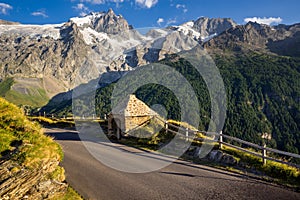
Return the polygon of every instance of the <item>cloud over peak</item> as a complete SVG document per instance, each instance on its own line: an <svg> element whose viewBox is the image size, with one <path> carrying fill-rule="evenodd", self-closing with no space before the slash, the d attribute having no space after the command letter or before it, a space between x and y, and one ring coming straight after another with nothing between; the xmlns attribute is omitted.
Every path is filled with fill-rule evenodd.
<svg viewBox="0 0 300 200"><path fill-rule="evenodd" d="M256 22L260 24L265 24L270 25L274 23L276 23L277 24L282 22L283 21L282 18L278 17L277 18L273 17L265 18L267 17L262 18L258 17L253 17L251 18L246 18L245 17L244 22L248 23L249 22Z"/></svg>
<svg viewBox="0 0 300 200"><path fill-rule="evenodd" d="M89 12L90 12L89 8L84 5L83 3L80 3L75 6L73 6L73 10L74 8L75 10L80 12L80 16L84 16Z"/></svg>
<svg viewBox="0 0 300 200"><path fill-rule="evenodd" d="M5 3L0 3L0 14L7 14L8 10L10 10L14 8L10 5Z"/></svg>
<svg viewBox="0 0 300 200"><path fill-rule="evenodd" d="M36 12L32 12L31 15L34 16L38 16L36 17L40 16L44 18L48 18L48 16L45 11L34 11Z"/></svg>
<svg viewBox="0 0 300 200"><path fill-rule="evenodd" d="M80 5L83 5L83 3L99 5L101 4L112 3L116 3L117 5L117 7L120 3L124 3L126 1L124 0L69 0L72 2L78 2L78 3L76 7L75 5L73 8L77 7L77 11L78 10L81 8L77 6ZM159 0L134 0L135 4L143 8L145 8L149 9L153 7L157 4ZM132 4L130 5L133 5L133 1Z"/></svg>
<svg viewBox="0 0 300 200"><path fill-rule="evenodd" d="M185 13L188 12L188 8L187 10L186 5L182 4L177 4L176 7L178 9L183 9L181 10Z"/></svg>
<svg viewBox="0 0 300 200"><path fill-rule="evenodd" d="M164 21L164 19L163 18L159 18L157 21L157 23L160 27L161 23L163 23Z"/></svg>
<svg viewBox="0 0 300 200"><path fill-rule="evenodd" d="M136 4L140 5L142 7L149 8L147 9L154 7L158 2L158 0L135 0Z"/></svg>
<svg viewBox="0 0 300 200"><path fill-rule="evenodd" d="M121 3L125 1L123 0L80 0L81 3L85 3L84 2L98 5L99 4L104 4L110 2L117 3ZM74 1L76 0L72 0L70 1Z"/></svg>

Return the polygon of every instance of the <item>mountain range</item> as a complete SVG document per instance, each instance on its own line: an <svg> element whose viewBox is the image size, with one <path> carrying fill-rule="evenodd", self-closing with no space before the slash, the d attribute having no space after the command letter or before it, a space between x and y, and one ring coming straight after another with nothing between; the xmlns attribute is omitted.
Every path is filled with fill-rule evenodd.
<svg viewBox="0 0 300 200"><path fill-rule="evenodd" d="M75 17L64 23L53 25L26 25L0 20L0 95L16 104L37 107L45 106L41 111L61 116L70 114L72 106L72 90L80 85L99 78L99 82L96 97L96 109L101 115L110 111L110 96L112 92L114 83L125 74L149 63L167 63L186 77L191 83L198 97L201 109L201 118L200 129L206 129L209 123L208 117L210 110L209 94L205 89L205 84L188 63L168 55L190 50L196 46L200 46L211 55L220 71L225 84L228 100L228 111L224 129L224 133L258 143L262 141L261 134L267 132L273 136L268 145L287 151L299 153L300 147L300 24L271 26L252 22L243 25L239 25L229 18L220 18L214 19L203 17L180 25L163 28L151 28L135 29L121 15L117 15L111 9L106 12L91 13L83 17ZM149 105L164 104L169 112L169 118L178 119L176 112L172 107L176 101L169 92L157 86L148 86L142 90L137 91L136 95ZM162 102L158 101L157 94L161 97Z"/></svg>
<svg viewBox="0 0 300 200"><path fill-rule="evenodd" d="M29 104L33 106L42 106L46 101L32 101L37 95L42 99L49 99L58 94L69 90L81 83L85 83L92 79L103 75L102 81L109 83L114 81L122 76L122 72L130 70L148 63L155 62L164 58L164 54L169 52L176 53L183 50L187 50L199 43L202 43L230 28L234 28L238 25L231 19L211 19L202 17L195 21L191 21L184 24L163 29L148 29L146 34L141 34L142 30L136 30L120 15L116 15L112 9L106 12L92 13L84 17L76 17L72 18L66 23L51 25L26 25L0 20L0 47L1 51L0 60L0 78L2 82L10 78L14 78L10 88L2 91L0 94L15 103L20 104ZM182 34L188 36L183 39ZM174 40L178 41L174 44Z"/></svg>
<svg viewBox="0 0 300 200"><path fill-rule="evenodd" d="M239 25L229 18L223 18L213 19L202 17L194 21L190 21L178 26L173 26L162 29L155 29L143 30L135 29L120 15L116 15L112 9L106 12L92 13L84 17L74 17L65 23L54 25L26 25L0 20L0 46L1 50L0 61L0 79L3 81L10 78L14 80L10 90L2 91L1 95L18 104L30 104L34 106L42 106L46 101L32 102L33 97L38 96L42 99L49 99L58 94L69 90L83 83L103 75L102 81L109 83L114 81L121 77L124 71L132 70L136 67L163 59L165 53L174 53L190 49L194 46L199 44L209 51L229 49L234 51L249 50L255 50L289 56L300 56L299 43L299 32L300 24L288 26L282 25L272 27L251 22L245 25ZM22 96L24 101L18 99ZM146 32L146 34L139 33Z"/></svg>

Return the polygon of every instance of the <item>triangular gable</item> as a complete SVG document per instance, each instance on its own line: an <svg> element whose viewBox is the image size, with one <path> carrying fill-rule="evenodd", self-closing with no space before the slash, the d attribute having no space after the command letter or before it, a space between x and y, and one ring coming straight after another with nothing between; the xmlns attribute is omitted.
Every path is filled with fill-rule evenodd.
<svg viewBox="0 0 300 200"><path fill-rule="evenodd" d="M158 115L157 113L150 108L143 102L140 100L134 95L130 95L122 101L114 108L113 109L111 113L116 115L133 116L151 116Z"/></svg>

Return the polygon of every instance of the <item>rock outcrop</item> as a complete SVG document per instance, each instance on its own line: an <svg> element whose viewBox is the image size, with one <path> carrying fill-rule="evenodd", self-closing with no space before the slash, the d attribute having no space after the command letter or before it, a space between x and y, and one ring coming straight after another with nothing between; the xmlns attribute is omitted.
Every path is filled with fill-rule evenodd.
<svg viewBox="0 0 300 200"><path fill-rule="evenodd" d="M297 24L289 26L281 25L273 27L268 25L260 24L253 22L249 22L249 23L231 28L222 33L218 36L210 40L204 44L205 48L212 51L219 50L224 50L229 49L238 52L245 50L251 50L267 52L274 53L282 55L299 56L300 54L299 48L296 48L296 45L299 44L300 30L300 24Z"/></svg>
<svg viewBox="0 0 300 200"><path fill-rule="evenodd" d="M229 29L237 26L237 25L232 19L228 18L213 18L201 17L195 21L191 21L183 24L179 26L174 26L169 28L172 30L175 30L183 33L201 42L203 42L207 41L216 36Z"/></svg>
<svg viewBox="0 0 300 200"><path fill-rule="evenodd" d="M0 188L0 200L11 199L50 199L50 198L58 195L58 193L65 193L67 189L67 184L63 183L65 177L61 177L58 179L49 179L54 172L58 166L58 162L54 160L53 162L46 163L38 169L30 169L26 168L11 160L0 162L0 181L1 179Z"/></svg>
<svg viewBox="0 0 300 200"><path fill-rule="evenodd" d="M0 19L0 25L18 25L19 23L18 22L14 22L3 20Z"/></svg>
<svg viewBox="0 0 300 200"><path fill-rule="evenodd" d="M207 37L211 35L216 34L218 35L223 32L229 29L237 26L237 23L232 20L233 19L227 18L212 18L212 19L205 17L201 17L195 21L193 25L193 29L199 32L203 37Z"/></svg>

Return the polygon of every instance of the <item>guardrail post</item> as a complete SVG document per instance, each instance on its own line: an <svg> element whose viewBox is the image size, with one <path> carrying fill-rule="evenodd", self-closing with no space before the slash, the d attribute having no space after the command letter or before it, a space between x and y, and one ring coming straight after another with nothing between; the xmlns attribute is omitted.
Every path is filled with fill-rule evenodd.
<svg viewBox="0 0 300 200"><path fill-rule="evenodd" d="M166 134L168 134L168 122L166 120L165 125Z"/></svg>
<svg viewBox="0 0 300 200"><path fill-rule="evenodd" d="M189 130L190 129L186 128L186 135L185 133L186 137L186 142L190 141L189 140L188 136L189 138Z"/></svg>
<svg viewBox="0 0 300 200"><path fill-rule="evenodd" d="M266 144L264 144L262 149L262 153L263 165L267 165L266 164L267 158L266 160L267 155Z"/></svg>
<svg viewBox="0 0 300 200"><path fill-rule="evenodd" d="M223 147L223 135L222 131L220 131L220 135L219 144L219 148L222 149Z"/></svg>

